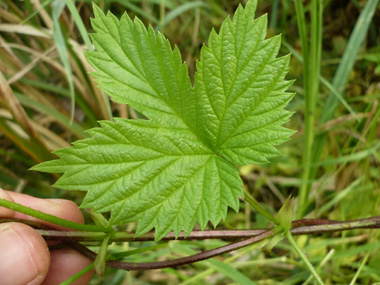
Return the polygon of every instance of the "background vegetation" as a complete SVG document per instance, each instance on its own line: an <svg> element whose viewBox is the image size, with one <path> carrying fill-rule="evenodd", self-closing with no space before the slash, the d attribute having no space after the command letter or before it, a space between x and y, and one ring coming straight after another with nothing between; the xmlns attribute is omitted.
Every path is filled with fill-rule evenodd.
<svg viewBox="0 0 380 285"><path fill-rule="evenodd" d="M297 217L301 217L347 220L379 215L380 189L380 129L379 125L380 71L380 12L377 0L323 1L323 7L319 5L321 1L259 0L256 16L269 13L269 36L282 33L282 54L293 52L289 79L297 79L292 89L297 94L288 108L295 112L288 126L297 131L292 140L279 147L284 155L266 165L241 167L241 174L247 188L269 211L275 214L289 195L296 197ZM91 31L90 20L92 10L90 1L24 1L2 0L0 4L0 187L38 197L70 199L80 203L83 194L55 189L50 186L57 177L27 170L37 163L54 158L52 150L69 146L71 142L86 137L85 129L98 126L97 120L109 120L113 117L138 118L139 114L129 107L108 102L107 97L98 89L89 74L91 68L84 59L83 50L91 47L86 31ZM217 258L176 269L136 272L107 269L104 279L95 277L91 284L173 284L184 283L227 284L238 282L243 275L260 284L299 284L308 280L310 274L286 241L278 244L271 252L263 251L256 245ZM179 47L192 75L200 47L205 43L212 27L218 28L226 17L234 12L240 0L218 1L150 0L145 1L99 0L95 2L104 10L110 10L119 17L126 10L131 16L135 15L161 32ZM378 230L362 230L296 238L325 282L345 284L354 283L367 284L380 282ZM171 242L156 244L151 242L113 245L109 248L114 252L154 246L153 250L131 256L127 259L134 262L162 260L187 255L226 244L220 240ZM242 201L240 213L232 213L219 227L226 229L251 229L269 226L264 217L254 213ZM126 229L133 231L135 224L129 224Z"/></svg>

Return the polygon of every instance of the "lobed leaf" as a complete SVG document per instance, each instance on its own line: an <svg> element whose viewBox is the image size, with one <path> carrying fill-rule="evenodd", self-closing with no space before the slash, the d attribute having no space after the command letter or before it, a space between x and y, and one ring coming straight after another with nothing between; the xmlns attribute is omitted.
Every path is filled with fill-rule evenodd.
<svg viewBox="0 0 380 285"><path fill-rule="evenodd" d="M267 21L266 15L254 20L252 19L256 6L256 1L249 1L244 9L240 5L235 13L233 21L227 18L223 24L218 35L215 31L211 32L208 46L202 47L201 58L197 65L194 92L197 96L198 110L204 112L198 116L198 127L208 142L224 157L233 163L244 165L250 163L264 163L269 158L279 154L273 146L287 140L293 132L280 126L289 120L291 113L283 109L294 95L284 92L293 82L283 80L288 71L289 57L276 58L280 45L280 36L265 40Z"/></svg>
<svg viewBox="0 0 380 285"><path fill-rule="evenodd" d="M91 21L96 33L91 35L96 51L86 53L86 58L96 71L94 75L99 83L99 87L111 95L114 101L119 103L128 104L149 118L158 122L163 126L168 126L174 128L187 128L193 120L192 114L195 107L195 99L191 95L191 85L186 65L182 62L180 53L177 47L172 51L169 41L159 32L157 36L151 26L147 29L137 17L133 22L125 13L119 22L112 13L104 15L100 8L94 5L95 18Z"/></svg>
<svg viewBox="0 0 380 285"><path fill-rule="evenodd" d="M91 138L74 142L73 147L55 151L59 159L43 163L33 168L41 171L64 173L54 186L64 189L88 191L81 207L91 208L97 212L111 211L110 225L138 221L137 236L155 228L157 240L173 230L177 236L182 230L188 236L197 221L203 230L209 220L216 226L226 215L228 207L239 210L238 196L242 194L242 182L235 164L262 163L279 153L274 146L288 139L293 132L281 126L289 119L291 113L283 110L293 95L285 91L292 82L283 79L288 71L289 56L276 58L280 45L280 37L265 39L266 29L266 16L253 20L257 1L250 0L245 7L239 6L232 20L227 17L218 34L212 30L207 47L203 45L192 88L186 66L182 61L178 47L173 48L160 32L156 35L150 26L147 30L139 19L131 20L125 13L119 21L110 12L106 15L94 5L95 19L91 22L96 32L91 36L97 51L87 52L87 59L96 71L94 75L101 89L107 92L116 102L128 104L149 118L149 120L136 120L117 119L113 122L100 122L101 127L89 131Z"/></svg>

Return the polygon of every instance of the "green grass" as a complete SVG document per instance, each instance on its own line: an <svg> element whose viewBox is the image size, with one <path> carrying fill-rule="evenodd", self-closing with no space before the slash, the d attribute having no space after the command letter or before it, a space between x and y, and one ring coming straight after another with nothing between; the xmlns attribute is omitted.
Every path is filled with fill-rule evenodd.
<svg viewBox="0 0 380 285"><path fill-rule="evenodd" d="M305 108L304 141L302 157L303 165L302 184L298 194L298 210L297 217L302 219L305 209L305 205L307 204L310 175L309 170L311 166L311 160L313 148L314 127L316 112L316 106L319 93L319 84L321 57L323 10L323 2L319 0L313 0L311 3L310 44L309 46L308 28L305 18L304 8L301 0L296 0L295 3L297 19L297 22L301 43L303 63L303 79L305 94Z"/></svg>
<svg viewBox="0 0 380 285"><path fill-rule="evenodd" d="M292 52L291 68L288 78L297 80L291 90L297 93L288 108L296 113L287 126L297 131L292 140L281 146L282 156L263 166L247 166L241 169L246 188L266 216L276 215L284 200L291 194L295 199L297 217L323 218L346 220L379 215L380 189L380 126L380 89L378 85L380 77L379 1L352 0L345 3L338 1L284 1L259 1L257 16L269 12L269 36L282 32L283 42L281 53ZM98 126L97 120L111 120L113 116L135 118L142 116L127 106L122 106L109 101L108 96L98 89L90 74L91 70L82 53L92 47L87 32L91 30L89 18L92 14L91 1L40 1L40 6L32 4L31 0L21 1L4 0L0 4L0 84L9 91L0 98L0 187L46 198L65 198L80 202L83 197L81 193L68 192L50 187L57 177L28 171L36 163L54 158L50 151L67 146L75 140L86 137L85 129ZM107 267L104 278L94 277L92 284L121 284L126 281L141 284L228 284L232 283L273 284L309 284L313 282L309 271L286 240L276 244L271 253L261 249L265 244L254 245L220 257L181 268L129 273ZM165 34L173 44L178 45L191 74L195 69L195 62L199 57L199 48L206 40L212 26L219 27L227 15L232 14L240 0L216 1L153 0L147 1L110 1L97 0L96 4L105 10L110 9L119 16L125 11L140 18ZM361 229L337 234L302 236L294 239L325 283L355 284L367 284L380 281L378 231ZM143 262L177 258L226 244L226 241L207 241L147 243L109 244L108 250L130 262ZM242 202L240 213L231 211L220 228L237 229L265 227L269 225L262 214L257 214ZM136 224L127 224L125 230L132 231L136 228Z"/></svg>

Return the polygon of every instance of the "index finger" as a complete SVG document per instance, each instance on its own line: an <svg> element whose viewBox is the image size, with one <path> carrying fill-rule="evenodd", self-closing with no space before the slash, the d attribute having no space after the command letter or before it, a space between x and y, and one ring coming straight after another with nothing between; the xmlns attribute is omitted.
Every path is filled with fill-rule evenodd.
<svg viewBox="0 0 380 285"><path fill-rule="evenodd" d="M84 218L82 213L79 209L77 205L72 201L63 199L42 199L38 198L25 194L18 193L10 191L0 190L4 192L3 196L7 196L15 202L20 204L48 214L56 216L60 218L64 219L78 223L84 223ZM18 212L14 212L13 217L15 218L24 219L33 221L37 221L49 226L53 227L57 229L65 229L64 227L58 226L38 219ZM4 215L4 210L0 210L0 215L4 217L12 217L12 215L8 212Z"/></svg>

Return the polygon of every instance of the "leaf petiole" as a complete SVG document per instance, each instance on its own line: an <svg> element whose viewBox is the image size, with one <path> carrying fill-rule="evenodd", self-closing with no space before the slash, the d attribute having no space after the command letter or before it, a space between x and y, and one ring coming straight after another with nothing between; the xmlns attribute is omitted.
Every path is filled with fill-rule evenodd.
<svg viewBox="0 0 380 285"><path fill-rule="evenodd" d="M72 229L83 231L94 232L112 232L114 231L112 227L107 227L95 225L89 225L81 224L59 218L55 216L24 206L20 204L16 203L0 198L0 206L22 213L51 223L57 225Z"/></svg>
<svg viewBox="0 0 380 285"><path fill-rule="evenodd" d="M276 217L275 217L264 209L255 198L251 196L247 189L244 189L244 197L245 201L249 203L252 208L261 214L269 220L275 223L276 224L278 224L278 221Z"/></svg>

